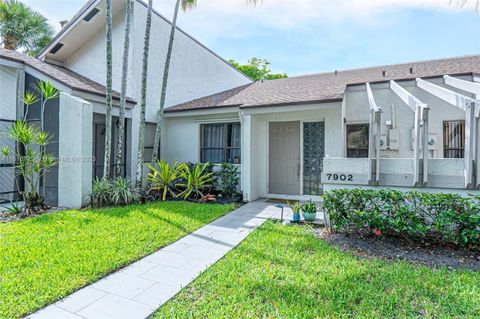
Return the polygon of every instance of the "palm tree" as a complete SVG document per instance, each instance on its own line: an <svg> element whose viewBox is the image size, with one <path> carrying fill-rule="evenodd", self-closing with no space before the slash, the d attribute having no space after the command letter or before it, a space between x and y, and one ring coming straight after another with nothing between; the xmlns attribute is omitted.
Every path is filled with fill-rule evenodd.
<svg viewBox="0 0 480 319"><path fill-rule="evenodd" d="M20 49L30 55L34 55L50 42L53 34L53 29L48 23L46 18L26 5L17 0L0 0L0 35L2 44L5 49L14 50Z"/></svg>
<svg viewBox="0 0 480 319"><path fill-rule="evenodd" d="M132 16L131 12L133 7L133 3L132 0L127 0L126 7L126 14L125 12L126 20L125 28L124 43L122 65L121 93L120 102L118 133L117 150L115 170L115 175L120 176L122 167L121 167L124 145L123 141L124 137L124 130L126 103L127 84L128 68L128 61L130 41L131 17Z"/></svg>
<svg viewBox="0 0 480 319"><path fill-rule="evenodd" d="M142 68L141 87L140 120L138 148L137 158L136 175L136 187L141 188L143 183L144 154L144 146L145 124L146 95L147 91L148 60L149 55L150 33L151 29L152 11L152 0L148 0L148 7L144 40L143 63Z"/></svg>
<svg viewBox="0 0 480 319"><path fill-rule="evenodd" d="M105 0L106 4L106 63L107 67L106 72L106 121L105 146L104 165L103 178L109 178L110 174L111 148L112 119L112 4L111 0Z"/></svg>
<svg viewBox="0 0 480 319"><path fill-rule="evenodd" d="M480 11L480 0L450 0L450 4L456 6L460 8L463 8L466 4L471 3L475 3L475 11Z"/></svg>
<svg viewBox="0 0 480 319"><path fill-rule="evenodd" d="M166 60L164 66L164 72L162 84L161 95L159 106L157 113L157 123L154 141L154 149L152 157L151 163L156 163L160 155L160 150L158 146L160 145L160 140L161 132L163 125L163 116L164 112L169 73L171 57L172 53L177 21L178 13L180 4L184 12L185 11L192 8L196 6L198 0L177 0L175 6L173 19L171 24L171 28L168 48L167 51ZM256 4L263 0L247 0L247 3Z"/></svg>

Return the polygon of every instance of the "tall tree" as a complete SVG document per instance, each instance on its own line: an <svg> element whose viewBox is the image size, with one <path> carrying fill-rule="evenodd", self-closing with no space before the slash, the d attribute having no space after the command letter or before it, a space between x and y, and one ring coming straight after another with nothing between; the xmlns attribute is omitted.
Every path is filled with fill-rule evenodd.
<svg viewBox="0 0 480 319"><path fill-rule="evenodd" d="M141 97L139 123L139 136L138 147L136 173L136 187L141 188L143 183L144 154L145 119L146 99L147 88L148 70L149 47L150 43L150 37L152 14L152 0L148 0L148 4L145 33L144 40L143 60L141 82Z"/></svg>
<svg viewBox="0 0 480 319"><path fill-rule="evenodd" d="M253 80L256 81L263 79L271 79L288 78L287 74L283 73L272 73L270 67L270 62L265 59L261 59L253 57L253 58L249 59L247 64L240 64L232 59L228 61L230 64Z"/></svg>
<svg viewBox="0 0 480 319"><path fill-rule="evenodd" d="M0 35L2 44L5 49L14 50L21 50L30 55L35 55L49 43L53 35L53 29L49 24L46 18L21 2L17 0L0 0Z"/></svg>
<svg viewBox="0 0 480 319"><path fill-rule="evenodd" d="M120 104L119 117L118 134L117 147L117 152L115 164L115 175L120 177L122 168L122 159L124 151L125 121L126 100L127 92L128 63L129 52L130 46L130 39L131 19L133 7L133 3L132 0L127 0L126 4L125 23L124 47L123 50L122 67L121 90Z"/></svg>
<svg viewBox="0 0 480 319"><path fill-rule="evenodd" d="M177 0L175 6L173 19L171 24L171 28L168 47L166 56L166 60L164 66L164 70L159 108L157 114L157 122L155 135L154 142L154 149L152 157L152 163L156 163L156 162L160 155L160 147L159 149L160 141L161 132L163 125L163 116L164 112L169 73L171 58L173 49L173 45L175 37L176 26L179 9L181 4L182 9L185 11L196 6L198 0ZM253 4L257 4L263 0L247 0L247 2Z"/></svg>
<svg viewBox="0 0 480 319"><path fill-rule="evenodd" d="M156 163L160 155L160 148L159 150L161 132L163 125L163 116L165 104L166 96L166 92L168 84L169 71L175 35L177 21L180 5L184 11L196 5L196 0L177 0L175 5L174 14L171 26L169 41L167 50L166 59L164 66L164 71L162 83L161 94L159 106L157 113L157 122L155 135L154 140L154 148L152 156L152 163Z"/></svg>
<svg viewBox="0 0 480 319"><path fill-rule="evenodd" d="M462 8L466 5L470 3L473 3L476 11L480 11L480 0L450 0L450 4L453 5L460 7L458 8Z"/></svg>
<svg viewBox="0 0 480 319"><path fill-rule="evenodd" d="M103 178L110 178L111 149L112 136L112 0L105 0L106 6L106 75L106 119L105 148L104 165Z"/></svg>

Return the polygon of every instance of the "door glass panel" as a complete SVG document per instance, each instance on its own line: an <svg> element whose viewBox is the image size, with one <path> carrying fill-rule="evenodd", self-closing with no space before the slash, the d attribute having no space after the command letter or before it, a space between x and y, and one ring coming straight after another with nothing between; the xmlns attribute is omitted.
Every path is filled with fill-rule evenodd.
<svg viewBox="0 0 480 319"><path fill-rule="evenodd" d="M303 125L303 150L304 154L303 161L303 195L320 195L322 191L321 174L323 170L323 159L325 155L325 122L305 122Z"/></svg>

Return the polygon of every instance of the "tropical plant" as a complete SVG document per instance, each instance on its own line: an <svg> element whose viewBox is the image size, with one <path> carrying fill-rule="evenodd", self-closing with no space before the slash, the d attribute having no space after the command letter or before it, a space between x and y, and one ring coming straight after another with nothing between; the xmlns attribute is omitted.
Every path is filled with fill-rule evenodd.
<svg viewBox="0 0 480 319"><path fill-rule="evenodd" d="M127 0L126 5L125 22L124 42L122 64L121 90L120 97L119 122L118 128L117 149L115 164L115 175L120 177L122 166L122 159L124 150L125 122L126 99L127 91L128 64L128 60L130 43L130 38L131 20L133 4L132 0Z"/></svg>
<svg viewBox="0 0 480 319"><path fill-rule="evenodd" d="M53 155L48 153L39 151L39 149L44 149L50 142L51 138L49 134L39 130L31 124L19 120L11 124L8 133L9 138L19 146L14 149L16 162L14 167L20 174L24 181L24 190L20 192L25 202L25 208L30 212L38 211L45 208L44 201L44 196L38 193L40 182L48 171L56 164L56 160ZM7 157L11 154L11 150L7 147L2 147L2 156Z"/></svg>
<svg viewBox="0 0 480 319"><path fill-rule="evenodd" d="M47 19L18 0L2 0L0 3L0 36L4 49L15 50L20 49L30 55L34 55L49 43L53 34L53 28L48 24Z"/></svg>
<svg viewBox="0 0 480 319"><path fill-rule="evenodd" d="M112 0L105 0L106 6L106 122L105 126L106 130L105 137L105 145L104 164L103 177L109 178L110 174L111 152L112 118L112 49Z"/></svg>
<svg viewBox="0 0 480 319"><path fill-rule="evenodd" d="M161 132L163 125L163 117L165 105L166 95L170 66L171 57L174 43L177 20L180 4L184 12L185 11L196 6L198 0L177 0L175 6L173 19L171 24L171 28L168 47L164 67L164 71L162 83L161 96L158 110L157 115L157 122L155 135L154 140L154 146L160 145L160 140ZM159 153L159 149L155 148L152 157L152 163L155 163L157 159L160 155ZM246 0L250 3L255 4L262 0Z"/></svg>
<svg viewBox="0 0 480 319"><path fill-rule="evenodd" d="M130 179L123 177L116 177L112 182L112 186L111 203L116 206L121 205L129 205L138 202L140 198L140 194L138 190L132 187Z"/></svg>
<svg viewBox="0 0 480 319"><path fill-rule="evenodd" d="M229 198L237 196L239 194L238 187L239 182L240 178L238 172L238 167L231 163L227 163L225 162L221 164L221 169L217 174L217 178L222 188L222 196Z"/></svg>
<svg viewBox="0 0 480 319"><path fill-rule="evenodd" d="M47 102L54 99L58 98L60 92L48 81L45 82L38 80L36 86L33 86L34 90L41 96L41 113L40 117L41 127L41 132L39 133L39 137L43 137L45 139L44 133L45 129L45 110ZM45 199L46 193L46 174L42 174L42 195ZM40 152L42 155L44 154L46 145L42 145L45 143L40 143ZM25 96L24 100L30 99L31 101L35 101L34 97L29 96L29 92L27 92ZM27 117L25 114L25 121ZM28 109L27 107L27 111L24 113L27 113Z"/></svg>
<svg viewBox="0 0 480 319"><path fill-rule="evenodd" d="M141 188L143 183L144 155L145 120L146 100L147 87L148 71L148 65L149 49L151 28L152 12L152 0L148 0L148 5L146 23L144 41L143 60L142 65L141 88L141 97L139 119L139 135L138 148L136 168L136 176L135 183L137 188Z"/></svg>
<svg viewBox="0 0 480 319"><path fill-rule="evenodd" d="M139 202L140 198L140 193L137 188L132 187L129 178L117 177L110 181L108 178L96 179L94 182L92 187L91 202L92 206L97 207L127 205Z"/></svg>
<svg viewBox="0 0 480 319"><path fill-rule="evenodd" d="M291 208L294 215L299 215L302 209L302 204L299 202L291 202L287 200L287 203L290 208Z"/></svg>
<svg viewBox="0 0 480 319"><path fill-rule="evenodd" d="M469 3L474 3L474 7L476 11L480 11L480 0L450 0L450 5L452 5L462 8Z"/></svg>
<svg viewBox="0 0 480 319"><path fill-rule="evenodd" d="M205 196L203 192L205 188L206 189L212 186L211 184L213 180L213 172L209 171L210 163L200 164L202 163L198 163L192 168L187 165L182 165L182 171L180 176L184 180L178 184L179 187L183 187L185 189L179 195L179 197L183 197L184 199L188 199L191 195L195 195L197 199Z"/></svg>
<svg viewBox="0 0 480 319"><path fill-rule="evenodd" d="M167 200L167 196L169 193L171 197L176 197L175 190L177 180L181 175L184 164L179 164L175 162L170 165L165 161L157 161L158 169L153 165L151 164L148 165L150 170L148 176L148 181L151 185L150 191L161 192L163 201Z"/></svg>
<svg viewBox="0 0 480 319"><path fill-rule="evenodd" d="M254 57L249 59L247 64L240 64L232 59L228 62L237 69L255 81L258 81L262 79L273 79L288 78L287 74L283 73L272 73L270 67L270 62L265 59L261 59Z"/></svg>
<svg viewBox="0 0 480 319"><path fill-rule="evenodd" d="M316 203L310 201L304 204L303 205L301 209L303 213L310 213L312 214L317 212L317 207Z"/></svg>
<svg viewBox="0 0 480 319"><path fill-rule="evenodd" d="M109 205L111 201L112 185L108 179L104 178L98 179L98 178L94 180L92 187L91 202L92 206L97 207L101 207Z"/></svg>
<svg viewBox="0 0 480 319"><path fill-rule="evenodd" d="M7 212L13 215L17 215L21 213L22 213L24 207L23 203L19 202L15 202L11 201L10 204L11 205L7 207Z"/></svg>

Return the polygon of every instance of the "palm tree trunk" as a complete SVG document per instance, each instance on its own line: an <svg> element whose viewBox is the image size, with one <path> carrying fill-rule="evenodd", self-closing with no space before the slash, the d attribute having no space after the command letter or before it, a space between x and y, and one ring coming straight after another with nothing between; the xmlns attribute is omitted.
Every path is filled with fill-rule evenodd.
<svg viewBox="0 0 480 319"><path fill-rule="evenodd" d="M112 119L112 0L105 0L106 4L106 63L107 67L106 72L106 122L105 145L104 168L103 174L104 178L109 178L110 174L111 150Z"/></svg>
<svg viewBox="0 0 480 319"><path fill-rule="evenodd" d="M123 52L122 69L121 90L118 131L117 152L115 166L115 175L120 177L122 169L122 158L124 149L125 123L126 98L127 92L128 63L130 40L131 18L133 5L131 0L127 0L126 7L126 21L125 28L124 45Z"/></svg>
<svg viewBox="0 0 480 319"><path fill-rule="evenodd" d="M164 69L164 73L163 77L161 94L160 103L157 115L157 123L155 136L154 141L154 148L152 158L152 163L155 163L159 157L160 147L160 138L163 125L163 119L166 96L166 93L168 82L169 71L175 35L177 18L180 6L181 0L177 0L176 2L173 20L171 25L171 29L169 41Z"/></svg>
<svg viewBox="0 0 480 319"><path fill-rule="evenodd" d="M141 84L141 95L140 116L139 121L140 121L137 159L136 178L136 187L141 188L143 183L144 154L144 146L145 124L146 95L147 91L148 62L149 52L150 37L152 14L152 0L148 0L148 8L144 40L143 62Z"/></svg>

